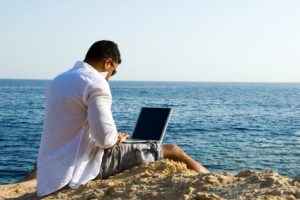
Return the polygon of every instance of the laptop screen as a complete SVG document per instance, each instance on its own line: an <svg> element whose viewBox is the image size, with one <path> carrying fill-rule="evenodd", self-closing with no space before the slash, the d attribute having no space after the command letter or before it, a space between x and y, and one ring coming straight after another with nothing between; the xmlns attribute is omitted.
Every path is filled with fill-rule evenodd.
<svg viewBox="0 0 300 200"><path fill-rule="evenodd" d="M132 137L133 138L137 139L154 140L160 140L162 137L167 127L168 122L171 112L172 108L142 108L134 131Z"/></svg>

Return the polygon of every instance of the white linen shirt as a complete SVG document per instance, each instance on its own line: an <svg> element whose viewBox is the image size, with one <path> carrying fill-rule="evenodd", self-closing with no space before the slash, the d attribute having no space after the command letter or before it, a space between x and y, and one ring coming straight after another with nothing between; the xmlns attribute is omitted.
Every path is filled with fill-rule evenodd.
<svg viewBox="0 0 300 200"><path fill-rule="evenodd" d="M93 67L84 62L75 62L74 67L53 79L46 91L46 105L43 129L38 158L37 185L37 192L38 196L46 195L58 190L68 184L72 188L77 188L81 185L95 178L99 173L103 154L105 148L110 148L117 142L118 134L112 115L111 109L112 99L111 92L108 83L105 79L104 75L95 70Z"/></svg>

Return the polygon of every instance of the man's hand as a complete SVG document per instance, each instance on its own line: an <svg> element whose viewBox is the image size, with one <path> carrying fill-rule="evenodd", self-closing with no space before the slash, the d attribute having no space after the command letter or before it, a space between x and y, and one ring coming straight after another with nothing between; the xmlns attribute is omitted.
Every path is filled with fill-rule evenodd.
<svg viewBox="0 0 300 200"><path fill-rule="evenodd" d="M119 131L118 132L119 136L118 137L117 144L124 142L129 136L130 135L123 132Z"/></svg>

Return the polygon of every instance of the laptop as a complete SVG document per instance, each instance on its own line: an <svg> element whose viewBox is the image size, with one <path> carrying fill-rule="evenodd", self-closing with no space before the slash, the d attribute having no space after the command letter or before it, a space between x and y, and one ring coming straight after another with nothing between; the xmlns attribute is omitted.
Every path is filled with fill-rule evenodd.
<svg viewBox="0 0 300 200"><path fill-rule="evenodd" d="M155 108L143 107L140 112L134 131L131 137L124 141L124 143L143 143L149 141L156 141L160 143L161 143L164 137L170 117L172 112L172 108Z"/></svg>

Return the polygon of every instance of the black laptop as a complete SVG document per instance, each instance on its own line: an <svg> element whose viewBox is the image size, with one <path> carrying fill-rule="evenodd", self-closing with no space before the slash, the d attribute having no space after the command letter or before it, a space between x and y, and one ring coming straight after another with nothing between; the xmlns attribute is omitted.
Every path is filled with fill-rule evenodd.
<svg viewBox="0 0 300 200"><path fill-rule="evenodd" d="M155 108L143 107L140 112L134 131L131 137L124 141L126 143L141 143L149 141L153 141L162 142L163 139L165 134L170 117L172 112L172 108Z"/></svg>

